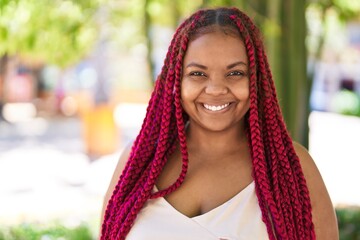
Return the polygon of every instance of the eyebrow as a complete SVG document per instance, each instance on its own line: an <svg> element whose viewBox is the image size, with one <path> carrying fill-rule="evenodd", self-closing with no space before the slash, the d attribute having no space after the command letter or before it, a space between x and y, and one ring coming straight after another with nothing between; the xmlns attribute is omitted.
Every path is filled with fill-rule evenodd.
<svg viewBox="0 0 360 240"><path fill-rule="evenodd" d="M208 69L206 66L196 63L192 62L190 63L186 66L186 68L193 67L197 67L205 70ZM246 63L242 61L238 61L238 62L233 63L229 65L225 68L230 69L231 69L239 65L242 65L247 66L247 64Z"/></svg>
<svg viewBox="0 0 360 240"><path fill-rule="evenodd" d="M247 66L247 64L246 63L242 61L238 61L238 62L233 63L227 66L227 69L231 69L239 65L242 65Z"/></svg>
<svg viewBox="0 0 360 240"><path fill-rule="evenodd" d="M186 68L193 67L197 67L205 70L208 68L206 66L196 63L192 62L190 63L186 66Z"/></svg>

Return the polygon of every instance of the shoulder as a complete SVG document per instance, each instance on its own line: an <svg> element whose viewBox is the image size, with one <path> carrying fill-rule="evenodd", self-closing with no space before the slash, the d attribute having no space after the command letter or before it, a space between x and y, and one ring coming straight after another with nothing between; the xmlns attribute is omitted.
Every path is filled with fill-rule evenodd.
<svg viewBox="0 0 360 240"><path fill-rule="evenodd" d="M123 150L124 151L122 151L115 169L110 183L110 188L112 184L113 183L117 183L119 178L121 174L124 169L130 154L132 148L132 144L134 143L130 142Z"/></svg>
<svg viewBox="0 0 360 240"><path fill-rule="evenodd" d="M324 239L328 240L339 239L338 234L338 230L336 217L333 205L331 201L324 182L318 169L314 161L309 153L305 147L296 142L292 142L296 153L299 158L300 162L307 184L309 190L312 208L312 213L316 236L320 240Z"/></svg>
<svg viewBox="0 0 360 240"><path fill-rule="evenodd" d="M116 186L120 177L120 176L124 169L130 154L132 145L133 143L131 142L125 147L121 154L118 162L114 171L103 201L103 206L102 213L101 217L103 218L107 205L108 201L109 201Z"/></svg>
<svg viewBox="0 0 360 240"><path fill-rule="evenodd" d="M306 148L300 144L296 142L293 142L293 145L296 153L299 158L305 177L307 181L318 180L319 180L319 176L320 174L315 163L313 159ZM315 172L315 177L314 175Z"/></svg>

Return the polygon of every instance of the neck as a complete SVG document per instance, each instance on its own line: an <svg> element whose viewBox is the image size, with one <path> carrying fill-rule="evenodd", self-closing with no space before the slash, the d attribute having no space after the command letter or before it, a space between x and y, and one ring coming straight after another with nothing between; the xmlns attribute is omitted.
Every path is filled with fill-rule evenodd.
<svg viewBox="0 0 360 240"><path fill-rule="evenodd" d="M198 126L193 125L190 123L187 129L187 142L188 150L191 151L201 152L213 155L220 155L236 151L245 144L247 145L247 139L244 124L242 124L237 127L232 128L220 131L210 131L205 129Z"/></svg>

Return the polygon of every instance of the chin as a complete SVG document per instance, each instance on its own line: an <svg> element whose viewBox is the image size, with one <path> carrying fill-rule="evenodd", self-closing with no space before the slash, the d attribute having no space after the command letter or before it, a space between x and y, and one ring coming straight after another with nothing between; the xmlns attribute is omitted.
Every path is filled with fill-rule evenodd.
<svg viewBox="0 0 360 240"><path fill-rule="evenodd" d="M236 127L234 126L225 125L221 124L223 125L211 124L213 125L205 125L201 126L204 127L202 128L210 132L223 132L228 130L233 129Z"/></svg>

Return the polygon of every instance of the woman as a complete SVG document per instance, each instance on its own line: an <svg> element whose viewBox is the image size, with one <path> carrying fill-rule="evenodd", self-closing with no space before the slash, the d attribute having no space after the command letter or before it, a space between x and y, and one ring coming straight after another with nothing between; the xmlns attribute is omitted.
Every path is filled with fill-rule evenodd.
<svg viewBox="0 0 360 240"><path fill-rule="evenodd" d="M276 239L324 239L329 240L338 238L335 214L327 190L313 161L305 149L298 144L292 142L285 127L276 97L273 81L259 32L249 17L237 9L220 8L211 10L201 10L193 14L179 26L172 40L161 72L156 83L142 128L131 149L126 150L120 159L105 199L107 206L103 219L101 239Z"/></svg>

